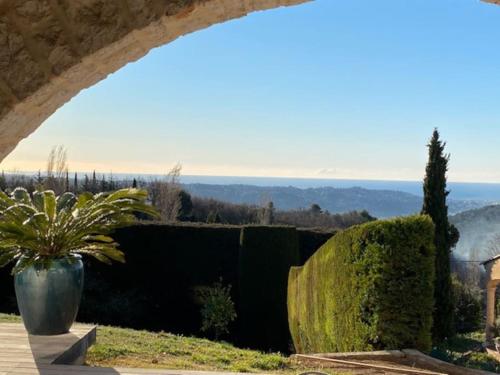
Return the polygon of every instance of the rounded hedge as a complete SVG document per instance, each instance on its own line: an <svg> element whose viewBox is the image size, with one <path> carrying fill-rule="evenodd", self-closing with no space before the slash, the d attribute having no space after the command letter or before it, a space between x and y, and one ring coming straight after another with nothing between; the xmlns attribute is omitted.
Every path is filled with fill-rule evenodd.
<svg viewBox="0 0 500 375"><path fill-rule="evenodd" d="M296 352L340 352L391 349L414 348L429 352L431 348L431 336L434 283L434 226L430 218L425 215L369 223L351 228L338 233L318 250L302 267L293 267L289 275L288 294L289 324Z"/></svg>

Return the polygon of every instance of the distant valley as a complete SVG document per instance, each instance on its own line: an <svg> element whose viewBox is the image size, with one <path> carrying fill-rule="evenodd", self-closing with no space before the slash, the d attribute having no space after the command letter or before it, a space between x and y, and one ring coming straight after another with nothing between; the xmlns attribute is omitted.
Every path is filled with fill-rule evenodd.
<svg viewBox="0 0 500 375"><path fill-rule="evenodd" d="M358 187L341 188L329 187L299 188L291 186L260 186L239 184L221 185L216 184L184 183L183 188L194 196L210 198L233 203L263 205L272 200L277 209L284 210L308 208L313 204L318 204L323 210L327 210L333 213L342 213L357 210L367 210L370 214L379 218L407 215L420 212L423 197L402 191L370 189ZM485 206L490 202L475 200L449 200L449 212L453 214Z"/></svg>
<svg viewBox="0 0 500 375"><path fill-rule="evenodd" d="M333 213L342 213L355 210L367 210L371 215L382 218L407 215L420 212L422 202L422 197L410 193L392 190L381 190L356 187L346 188L324 187L306 188L270 186L259 186L238 184L226 185L192 183L182 185L186 190L194 196L209 198L235 203L241 203L255 205L263 205L272 200L277 209L286 210L308 208L313 204L318 204L323 210L327 210ZM486 201L478 200L449 200L450 221L460 230L460 239L453 252L456 257L461 259L484 260L490 257L495 251L491 249L491 242L500 231L500 205L490 204Z"/></svg>

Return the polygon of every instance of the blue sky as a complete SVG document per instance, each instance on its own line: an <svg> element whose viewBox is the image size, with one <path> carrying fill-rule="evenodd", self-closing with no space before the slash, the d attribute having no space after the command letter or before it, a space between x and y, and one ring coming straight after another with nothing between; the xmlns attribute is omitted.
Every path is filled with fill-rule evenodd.
<svg viewBox="0 0 500 375"><path fill-rule="evenodd" d="M170 44L154 50L138 62L130 64L98 84L82 92L59 110L2 162L2 169L43 170L50 147L60 144L67 146L71 169L122 172L163 173L179 161L185 174L417 180L423 175L426 157L425 145L434 127L439 127L451 155L450 180L500 182L500 47L500 8L474 0L343 0L316 0L308 4L257 13L183 37Z"/></svg>

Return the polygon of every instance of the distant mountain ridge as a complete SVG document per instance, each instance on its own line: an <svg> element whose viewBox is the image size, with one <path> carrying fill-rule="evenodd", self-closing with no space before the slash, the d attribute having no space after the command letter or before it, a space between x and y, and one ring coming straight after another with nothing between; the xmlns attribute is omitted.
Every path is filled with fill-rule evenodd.
<svg viewBox="0 0 500 375"><path fill-rule="evenodd" d="M370 214L380 218L407 215L420 212L422 204L422 197L405 192L390 190L377 190L358 187L344 188L327 187L301 188L290 186L260 186L239 184L221 185L211 184L192 183L183 185L184 189L194 196L217 199L231 203L261 205L272 200L277 209L286 210L308 208L313 204L317 204L323 209L335 213L342 213L357 210L367 210ZM449 200L450 214L484 206L488 203L477 201Z"/></svg>

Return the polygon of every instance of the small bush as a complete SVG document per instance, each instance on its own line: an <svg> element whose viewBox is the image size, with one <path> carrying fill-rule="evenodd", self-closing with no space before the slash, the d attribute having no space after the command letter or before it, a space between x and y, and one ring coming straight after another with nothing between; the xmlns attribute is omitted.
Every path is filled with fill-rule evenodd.
<svg viewBox="0 0 500 375"><path fill-rule="evenodd" d="M221 335L229 333L229 326L236 318L235 305L231 298L231 286L222 286L222 279L211 286L199 289L199 295L202 305L201 313L202 317L202 321L201 332L212 332L216 341Z"/></svg>
<svg viewBox="0 0 500 375"><path fill-rule="evenodd" d="M430 350L433 305L434 265L433 224L428 216L415 216L360 225L338 233L324 245L301 267L292 268L289 279L288 298L289 322L295 347L298 352L335 352L386 349L416 348L425 351Z"/></svg>
<svg viewBox="0 0 500 375"><path fill-rule="evenodd" d="M470 287L461 282L455 274L452 277L452 283L454 302L454 313L455 329L457 333L466 333L475 331L482 327L483 310L482 305L483 297L480 289L476 287Z"/></svg>

